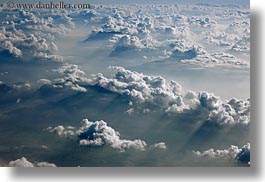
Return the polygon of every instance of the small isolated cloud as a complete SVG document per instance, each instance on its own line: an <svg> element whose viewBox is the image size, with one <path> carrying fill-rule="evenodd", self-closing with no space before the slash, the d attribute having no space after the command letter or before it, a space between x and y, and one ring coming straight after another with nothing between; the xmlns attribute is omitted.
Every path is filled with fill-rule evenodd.
<svg viewBox="0 0 265 182"><path fill-rule="evenodd" d="M241 149L237 146L232 145L227 149L220 150L210 149L202 152L198 151L193 151L193 154L198 157L200 158L213 159L221 159L225 160L234 159L247 164L250 162L250 143L246 144L248 145L244 145Z"/></svg>
<svg viewBox="0 0 265 182"><path fill-rule="evenodd" d="M36 167L56 167L56 165L52 163L44 162L38 162L36 165Z"/></svg>
<svg viewBox="0 0 265 182"><path fill-rule="evenodd" d="M85 72L82 71L77 65L71 64L66 63L57 69L53 70L53 71L58 73L63 76L53 79L54 80L44 79L45 78L38 80L39 85L40 84L45 85L52 85L52 87L57 88L67 88L76 91L81 92L85 92L88 90L84 87L79 85L82 84L88 83L88 79L85 76Z"/></svg>
<svg viewBox="0 0 265 182"><path fill-rule="evenodd" d="M167 147L165 143L163 142L159 142L161 143L156 143L152 145L151 144L151 148L152 148L165 149L163 150L167 149Z"/></svg>
<svg viewBox="0 0 265 182"><path fill-rule="evenodd" d="M88 91L83 87L78 84L83 83L87 83L88 81L88 79L84 76L85 74L86 73L81 70L80 70L78 66L73 64L65 64L55 71L63 75L63 77L62 78L58 78L53 81L54 82L53 86L56 87L63 88L61 87L66 87L71 89L75 91L84 92Z"/></svg>
<svg viewBox="0 0 265 182"><path fill-rule="evenodd" d="M30 83L18 82L19 83L14 83L12 86L13 88L18 89L27 90L31 88L32 87Z"/></svg>
<svg viewBox="0 0 265 182"><path fill-rule="evenodd" d="M52 83L52 81L48 79L39 79L38 82L40 84L47 85L51 85Z"/></svg>
<svg viewBox="0 0 265 182"><path fill-rule="evenodd" d="M53 127L49 127L48 126L47 131L54 133L55 133L60 136L64 137L75 136L77 133L75 128L71 126L66 127L66 129L64 126L58 125L60 126Z"/></svg>
<svg viewBox="0 0 265 182"><path fill-rule="evenodd" d="M34 164L26 159L27 158L23 157L14 161L10 161L8 166L11 167L56 167L56 165L52 163L44 162L39 162L35 164Z"/></svg>
<svg viewBox="0 0 265 182"><path fill-rule="evenodd" d="M101 121L91 122L86 119L85 119L79 131L80 145L87 146L101 146L106 145L118 150L123 151L128 149L145 150L146 144L144 141L140 140L131 140L121 139L119 133L109 126L108 127L107 123L102 120Z"/></svg>
<svg viewBox="0 0 265 182"><path fill-rule="evenodd" d="M67 137L72 136L78 137L80 146L88 146L93 147L98 146L108 146L114 149L116 149L120 151L124 151L128 149L142 150L146 150L145 149L147 145L144 141L137 139L139 140L131 140L121 139L119 132L115 131L112 127L108 126L106 122L104 120L92 122L86 119L84 119L81 126L77 129L73 127L66 127L66 128L62 126L52 127L47 128L48 132L53 132L61 136Z"/></svg>
<svg viewBox="0 0 265 182"><path fill-rule="evenodd" d="M22 159L18 159L14 161L10 161L9 164L10 167L33 167L35 166L24 157L20 158Z"/></svg>

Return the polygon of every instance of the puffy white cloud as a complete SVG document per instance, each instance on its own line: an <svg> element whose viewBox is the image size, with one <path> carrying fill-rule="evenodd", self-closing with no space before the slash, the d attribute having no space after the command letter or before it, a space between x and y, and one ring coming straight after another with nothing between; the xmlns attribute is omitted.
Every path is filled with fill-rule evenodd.
<svg viewBox="0 0 265 182"><path fill-rule="evenodd" d="M226 31L217 31L217 30L204 33L205 35L205 40L210 44L214 44L219 46L228 50L231 50L239 52L249 52L250 48L250 29L249 22L246 21L248 20L245 20L241 22L234 22L230 24Z"/></svg>
<svg viewBox="0 0 265 182"><path fill-rule="evenodd" d="M82 71L77 65L71 64L65 63L67 64L64 64L57 69L54 69L53 71L58 73L62 76L52 80L46 79L42 79L38 80L39 85L40 84L47 85L52 85L52 87L57 88L68 88L75 91L81 92L85 92L87 91L85 87L79 85L81 84L85 84L89 82L89 81L85 76L85 72Z"/></svg>
<svg viewBox="0 0 265 182"><path fill-rule="evenodd" d="M39 53L35 53L34 56L36 58L43 60L52 60L58 62L63 62L63 57L58 55L54 55L43 52L37 52Z"/></svg>
<svg viewBox="0 0 265 182"><path fill-rule="evenodd" d="M228 124L232 125L235 124L249 124L250 120L250 101L248 100L241 100L234 98L224 102L221 101L219 97L214 96L212 93L204 92L200 92L199 95L199 99L201 106L206 108L209 110L209 114L208 121L216 123L221 125Z"/></svg>
<svg viewBox="0 0 265 182"><path fill-rule="evenodd" d="M8 166L11 167L56 167L56 165L52 163L44 162L39 162L35 164L34 164L29 161L24 157L21 158L14 161L10 161Z"/></svg>
<svg viewBox="0 0 265 182"><path fill-rule="evenodd" d="M80 84L88 83L88 79L85 76L85 72L82 71L77 65L71 64L66 63L59 68L55 70L54 71L59 73L63 75L63 77L54 79L52 83L53 83L53 87L58 88L69 88L75 91L84 92L88 91L86 89L86 88L79 85Z"/></svg>
<svg viewBox="0 0 265 182"><path fill-rule="evenodd" d="M47 12L37 13L33 11L17 10L12 11L13 16L9 16L9 11L5 9L2 13L3 13L3 21L5 22L0 25L0 51L7 51L15 57L19 57L19 60L28 61L38 59L56 61L61 61L63 60L62 56L57 55L58 48L56 44L52 41L54 37L61 34L65 34L71 30L69 29L74 27L70 17L63 13L59 14L54 14L54 10L49 16L45 16ZM50 16L54 16L54 18L50 17ZM68 26L69 28L65 27ZM53 19L56 18L56 20Z"/></svg>
<svg viewBox="0 0 265 182"><path fill-rule="evenodd" d="M48 79L42 79L38 80L38 83L45 85L51 85L52 83L52 81Z"/></svg>
<svg viewBox="0 0 265 182"><path fill-rule="evenodd" d="M242 162L246 163L250 162L250 143L246 144L248 145L244 145L241 149L237 146L232 145L227 149L222 150L218 150L210 149L202 152L198 151L193 151L194 155L201 158L214 159L224 159L228 160L231 159L235 159Z"/></svg>
<svg viewBox="0 0 265 182"><path fill-rule="evenodd" d="M192 41L186 38L185 39L181 39L177 38L179 39L173 39L165 41L163 43L169 46L164 50L164 54L165 58L169 58L174 61L179 61L185 63L194 64L202 66L210 66L219 65L226 66L224 65L243 66L250 66L249 62L243 60L238 58L233 55L223 52L210 54L199 44ZM237 47L231 45L230 49L232 49L232 47L236 48Z"/></svg>
<svg viewBox="0 0 265 182"><path fill-rule="evenodd" d="M19 83L14 83L12 86L13 88L18 89L27 90L31 88L31 84L30 83L18 82Z"/></svg>
<svg viewBox="0 0 265 182"><path fill-rule="evenodd" d="M114 149L116 149L120 151L124 151L128 149L143 150L145 150L147 144L143 141L139 139L135 140L133 140L121 139L119 132L115 131L112 127L108 126L106 122L104 120L92 122L86 119L82 120L82 125L78 129L71 127L64 128L63 126L59 126L52 128L53 127L49 127L47 130L50 132L54 132L61 136L67 137L71 136L76 136L79 138L79 142L81 146L88 146L92 147L99 146L108 146Z"/></svg>
<svg viewBox="0 0 265 182"><path fill-rule="evenodd" d="M187 21L192 25L195 25L207 28L210 27L216 26L217 22L216 21L211 19L210 17L206 16L191 16L193 17L189 17Z"/></svg>
<svg viewBox="0 0 265 182"><path fill-rule="evenodd" d="M167 83L165 79L159 76L149 76L133 71L127 70L122 67L111 67L112 69L116 69L117 71L113 78L108 78L101 74L96 75L93 79L89 80L91 85L97 85L111 91L122 94L130 99L130 101L140 103L148 103L160 106L163 108L168 109L170 107L173 109L184 108L185 105L182 99L181 94L181 86L177 82L173 81Z"/></svg>
<svg viewBox="0 0 265 182"><path fill-rule="evenodd" d="M36 165L36 167L57 167L55 164L46 162L38 162Z"/></svg>
<svg viewBox="0 0 265 182"><path fill-rule="evenodd" d="M161 6L159 9L157 5L151 6L146 6L138 5L136 6L130 6L128 11L128 6L121 6L113 11L113 6L102 7L101 10L95 9L97 11L102 12L97 15L101 18L99 22L102 26L94 29L90 35L89 39L108 39L114 48L110 56L120 56L120 52L135 51L140 52L144 49L148 49L149 54L152 50L158 59L169 58L186 63L204 66L226 65L227 66L249 66L249 62L242 58L238 58L233 55L228 55L226 52L237 51L245 52L249 51L250 40L248 17L243 17L246 12L240 14L243 18L242 22L230 23L236 20L229 16L226 24L221 21L225 18L220 14L225 10L221 7L187 6L178 7L173 5ZM208 53L213 51L204 48L200 42L202 37L205 37L206 42L223 47L218 49L220 53L216 54ZM212 16L206 15L198 15L189 16L186 11L202 12L201 11L209 12ZM234 9L229 7L229 11L238 14ZM242 25L245 26L238 31L234 30ZM206 26L209 30L205 33ZM177 45L173 45L175 40ZM145 54L145 58L152 58L146 56ZM141 11L144 7L145 11ZM227 48L224 52L223 48ZM148 59L145 61L151 61Z"/></svg>
<svg viewBox="0 0 265 182"><path fill-rule="evenodd" d="M84 77L85 73L85 72L80 69L79 68L77 65L71 64L65 63L67 64L65 64L58 69L54 71L58 71L57 72L65 75L64 79L67 80L71 81L72 82L85 82L88 80Z"/></svg>
<svg viewBox="0 0 265 182"><path fill-rule="evenodd" d="M134 113L134 109L132 108L129 109L125 112L128 113L130 115Z"/></svg>
<svg viewBox="0 0 265 182"><path fill-rule="evenodd" d="M123 151L128 149L145 150L146 145L147 145L144 141L140 140L130 140L122 139L120 138L120 134L112 128L107 125L107 123L102 120L101 121L91 122L87 120L83 120L83 124L80 129L79 132L80 141L80 145L84 145L88 146L92 145L93 146L99 146L106 145L118 150Z"/></svg>
<svg viewBox="0 0 265 182"><path fill-rule="evenodd" d="M10 41L6 40L6 39L0 32L0 51L3 50L7 50L10 54L15 56L16 57L21 57L22 55L22 51L13 45Z"/></svg>
<svg viewBox="0 0 265 182"><path fill-rule="evenodd" d="M10 161L9 164L10 167L33 167L35 166L24 157L20 158L22 159L18 159L14 161Z"/></svg>
<svg viewBox="0 0 265 182"><path fill-rule="evenodd" d="M71 126L68 126L66 129L64 126L58 125L60 126L53 127L49 127L48 126L47 131L55 133L60 136L64 137L75 136L77 133L76 128L75 128Z"/></svg>
<svg viewBox="0 0 265 182"><path fill-rule="evenodd" d="M173 81L167 83L165 79L159 76L149 76L133 71L127 70L122 67L110 67L117 70L114 76L109 79L100 73L90 80L88 84L99 86L116 93L122 94L124 96L128 98L132 107L126 111L130 114L137 111L133 108L147 104L161 108L167 113L176 113L186 111L200 107L206 108L209 114L207 120L210 122L215 123L220 125L249 124L250 120L250 101L233 98L224 102L218 97L211 93L204 91L200 92L188 91L184 96L181 92L181 86L177 82ZM151 110L147 108L149 112Z"/></svg>
<svg viewBox="0 0 265 182"><path fill-rule="evenodd" d="M163 142L159 142L161 143L156 143L152 145L151 144L151 148L155 148L164 149L164 150L168 148L167 147L165 143Z"/></svg>

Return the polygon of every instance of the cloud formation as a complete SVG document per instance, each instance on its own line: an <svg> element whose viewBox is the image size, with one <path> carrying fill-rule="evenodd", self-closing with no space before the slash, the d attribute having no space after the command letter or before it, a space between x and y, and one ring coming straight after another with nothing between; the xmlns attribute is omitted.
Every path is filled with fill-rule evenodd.
<svg viewBox="0 0 265 182"><path fill-rule="evenodd" d="M80 146L98 147L103 146L108 146L112 148L123 152L129 149L139 150L142 151L146 149L147 144L143 141L139 139L135 140L132 140L122 139L119 132L115 131L112 127L108 126L106 122L102 120L98 121L92 122L86 119L84 119L81 125L78 129L73 127L66 127L66 128L62 126L52 127L47 128L47 131L56 133L60 136L65 137L78 137L79 142Z"/></svg>
<svg viewBox="0 0 265 182"><path fill-rule="evenodd" d="M137 139L139 140L131 140L121 139L119 133L109 126L108 127L107 123L102 120L101 121L91 122L86 119L82 121L84 122L83 123L79 130L80 145L87 146L101 146L105 145L109 146L114 149L117 149L121 151L124 151L128 149L144 150L147 145L144 141Z"/></svg>
<svg viewBox="0 0 265 182"><path fill-rule="evenodd" d="M198 151L193 151L194 155L200 158L213 159L221 159L225 160L234 159L247 164L250 162L250 143L249 143L240 148L237 146L232 145L227 149L221 150L217 149L219 150L210 149L202 152Z"/></svg>
<svg viewBox="0 0 265 182"><path fill-rule="evenodd" d="M88 82L88 79L84 76L85 74L77 65L71 64L66 63L58 69L54 70L55 71L63 75L63 77L55 79L54 82L53 86L56 87L62 88L66 87L71 89L75 91L84 92L88 91L83 87L78 84L83 84Z"/></svg>
<svg viewBox="0 0 265 182"><path fill-rule="evenodd" d="M90 80L89 84L99 86L111 91L118 93L123 95L129 99L133 102L142 103L148 103L159 106L163 108L171 110L171 109L176 110L176 109L181 111L187 109L185 105L181 96L181 87L178 83L174 81L170 81L168 84L163 77L157 76L149 76L133 71L127 70L122 67L110 67L113 69L117 70L116 74L112 78L108 78L101 74L100 73Z"/></svg>
<svg viewBox="0 0 265 182"><path fill-rule="evenodd" d="M105 77L104 75L100 73L90 80L89 84L96 86L99 86L110 91L124 95L130 102L131 106L136 105L132 103L135 102L137 106L142 105L156 106L163 109L167 113L176 113L186 111L200 107L207 109L209 114L207 121L221 125L249 124L250 120L250 100L244 100L233 98L224 102L218 97L211 93L205 91L199 92L189 91L183 95L181 91L182 89L181 85L174 81L167 82L163 77L157 76L149 76L133 71L127 70L122 67L110 67L113 69L117 70L114 76L110 78ZM131 107L127 112L132 115L135 110Z"/></svg>
<svg viewBox="0 0 265 182"><path fill-rule="evenodd" d="M59 73L61 77L56 78L52 80L46 79L44 78L37 81L39 84L46 85L50 85L54 88L66 88L70 89L74 91L81 92L85 92L88 90L84 87L79 85L88 83L89 80L85 77L85 72L82 71L77 65L65 63L57 69L53 70L55 72Z"/></svg>
<svg viewBox="0 0 265 182"><path fill-rule="evenodd" d="M67 14L62 12L59 14L54 11L46 16L46 12L39 13L32 11L20 10L16 9L12 10L12 15L9 15L10 11L4 8L2 12L3 16L3 22L0 26L0 52L6 51L10 55L8 56L19 58L15 60L29 61L42 60L47 60L59 62L63 62L63 57L57 54L58 50L57 45L53 41L56 36L63 35L70 31L75 26L71 19Z"/></svg>
<svg viewBox="0 0 265 182"><path fill-rule="evenodd" d="M236 124L245 124L243 125L249 124L250 120L250 100L242 100L234 98L224 102L220 100L220 98L211 93L205 92L200 92L198 96L201 106L206 108L209 110L209 114L208 121L216 123L221 125L225 125L227 124L231 125Z"/></svg>
<svg viewBox="0 0 265 182"><path fill-rule="evenodd" d="M24 157L21 158L14 161L10 161L8 166L11 167L56 167L56 165L52 163L44 162L38 162L35 164L34 164L29 161Z"/></svg>

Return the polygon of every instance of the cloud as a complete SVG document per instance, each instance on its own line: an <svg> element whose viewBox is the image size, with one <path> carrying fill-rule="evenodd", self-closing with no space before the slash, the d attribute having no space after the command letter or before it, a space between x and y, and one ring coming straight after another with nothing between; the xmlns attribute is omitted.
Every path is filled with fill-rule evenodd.
<svg viewBox="0 0 265 182"><path fill-rule="evenodd" d="M147 11L142 11L144 7L138 5L136 6L131 6L129 11L127 6L122 6L114 11L112 6L101 7L102 12L98 14L99 18L98 22L102 26L93 30L87 40L109 40L113 49L109 56L116 56L121 57L126 52L131 51L137 55L141 55L142 51L148 49L147 54L154 55L160 61L169 58L172 60L180 61L184 63L193 64L204 66L213 66L217 65L228 66L249 66L249 62L242 58L238 58L231 54L231 51L236 51L245 52L249 51L250 40L249 25L247 12L239 13L229 6L229 10L233 14L242 16L242 22L235 21L232 17L222 17L223 7L206 7L202 6L178 7L172 5L164 6L159 9L155 6L149 6ZM211 50L209 51L203 47L205 42L210 44L214 44L222 47L221 51L214 55ZM211 13L211 16L205 15L196 15L190 16L186 15L186 11L200 12L205 11ZM148 59L145 61L151 61L152 56L143 55ZM221 23L224 18L230 20L226 23ZM158 15L153 13L157 11L161 12ZM173 13L169 13L173 10L177 10ZM201 37L205 38L201 42ZM209 29L206 33L205 28ZM230 54L226 54L228 50ZM173 45L175 40L176 45Z"/></svg>
<svg viewBox="0 0 265 182"><path fill-rule="evenodd" d="M10 161L9 164L10 167L33 167L35 166L24 157L20 158L22 159L18 159L14 161Z"/></svg>
<svg viewBox="0 0 265 182"><path fill-rule="evenodd" d="M200 107L207 109L209 114L207 120L208 121L220 125L229 125L240 124L247 125L250 121L250 99L244 100L233 98L227 101L223 101L212 93L209 93L205 91L198 92L190 91L183 95L181 91L182 89L181 85L174 81L167 82L163 77L157 76L149 76L133 71L127 70L122 67L110 67L113 69L117 70L114 76L110 78L105 77L104 75L100 73L95 76L88 83L94 86L99 86L110 91L121 94L129 100L130 106L135 106L126 111L130 114L137 111L133 109L141 106L146 109L155 106L167 113L179 113Z"/></svg>
<svg viewBox="0 0 265 182"><path fill-rule="evenodd" d="M163 150L167 149L167 147L165 143L163 142L159 142L161 143L158 143L151 145L151 149L152 148L165 149Z"/></svg>
<svg viewBox="0 0 265 182"><path fill-rule="evenodd" d="M119 132L115 131L112 127L108 126L106 122L102 120L98 121L92 122L86 119L84 119L81 126L77 129L73 127L69 127L65 128L62 126L58 126L53 128L51 127L47 128L47 131L52 132L54 132L60 136L67 137L71 137L76 136L79 140L79 144L82 146L97 147L104 146L108 146L112 148L120 151L124 151L129 149L133 149L142 151L146 149L147 144L143 141L139 139L135 140L133 140L121 139Z"/></svg>
<svg viewBox="0 0 265 182"><path fill-rule="evenodd" d="M238 124L242 124L244 125L249 124L250 120L250 101L248 100L242 100L234 98L224 102L221 101L219 97L214 96L214 94L206 92L200 92L198 97L200 102L201 106L206 108L209 110L209 114L208 121L218 124L223 125L227 124L231 125Z"/></svg>
<svg viewBox="0 0 265 182"><path fill-rule="evenodd" d="M52 163L44 162L39 162L35 164L34 164L29 161L24 157L21 158L14 161L10 161L8 166L11 167L56 167L56 165Z"/></svg>
<svg viewBox="0 0 265 182"><path fill-rule="evenodd" d="M79 92L85 92L88 90L84 87L79 85L83 84L87 84L89 81L90 80L85 77L85 72L80 69L79 66L72 64L65 63L57 69L54 69L53 71L58 73L61 75L59 77L52 80L47 79L43 78L38 80L37 83L43 85L50 85L54 88L63 89L61 88L66 88Z"/></svg>
<svg viewBox="0 0 265 182"><path fill-rule="evenodd" d="M212 27L216 26L217 22L216 21L211 19L210 17L206 16L191 16L193 17L189 17L187 21L191 24L189 25L193 25L200 26L206 28Z"/></svg>
<svg viewBox="0 0 265 182"><path fill-rule="evenodd" d="M16 57L21 57L22 55L22 51L14 46L10 41L6 40L6 37L4 36L0 33L0 51L6 50L12 55Z"/></svg>
<svg viewBox="0 0 265 182"><path fill-rule="evenodd" d="M198 157L200 158L213 159L222 159L227 160L234 159L244 163L249 163L250 161L250 143L249 143L240 148L237 146L232 145L227 149L221 150L217 149L219 150L210 149L202 152L198 151L193 151L193 154Z"/></svg>
<svg viewBox="0 0 265 182"><path fill-rule="evenodd" d="M51 85L52 83L52 81L48 79L42 79L38 80L39 85L40 84L47 85Z"/></svg>
<svg viewBox="0 0 265 182"><path fill-rule="evenodd" d="M203 33L205 37L204 38L208 44L214 44L221 47L227 49L225 50L240 52L249 52L250 50L250 27L249 18L245 19L240 22L236 21L229 24L227 29L224 31L217 31L219 30L210 31Z"/></svg>
<svg viewBox="0 0 265 182"><path fill-rule="evenodd" d="M0 26L0 52L7 51L11 56L19 58L15 60L29 61L33 61L37 59L43 60L47 60L59 62L63 61L63 57L57 54L58 48L56 44L52 40L56 37L54 36L65 34L70 31L70 29L74 27L73 23L70 17L63 13L59 16L53 12L52 14L47 14L50 16L46 16L46 12L39 13L22 10L12 10L12 16L9 16L9 11L4 8L3 12L3 22ZM50 17L54 15L54 18Z"/></svg>
<svg viewBox="0 0 265 182"><path fill-rule="evenodd" d="M120 138L120 134L112 128L107 125L107 123L102 120L101 121L91 122L87 120L83 120L83 124L80 129L79 131L80 145L87 146L101 146L106 145L111 147L112 148L117 149L121 151L124 151L128 149L145 150L146 144L144 141L137 139L139 140L130 140L122 139Z"/></svg>
<svg viewBox="0 0 265 182"><path fill-rule="evenodd" d="M19 83L14 83L12 86L13 88L18 89L27 90L31 88L31 84L30 83L18 82Z"/></svg>
<svg viewBox="0 0 265 182"><path fill-rule="evenodd" d="M56 165L52 163L44 162L38 162L36 165L36 167L56 167Z"/></svg>
<svg viewBox="0 0 265 182"><path fill-rule="evenodd" d="M113 69L117 70L116 74L112 78L108 78L101 74L96 75L93 79L91 79L89 83L94 86L96 85L102 87L106 89L123 95L129 99L133 102L142 103L148 103L159 106L166 109L170 107L177 108L184 108L184 103L181 96L181 86L177 82L173 81L167 83L165 79L159 76L149 76L133 71L127 70L122 67L110 67Z"/></svg>
<svg viewBox="0 0 265 182"><path fill-rule="evenodd" d="M63 75L63 77L54 79L53 84L54 82L53 86L56 88L65 88L63 87L69 88L75 91L84 92L86 92L87 91L85 87L78 85L83 83L83 84L88 82L88 80L85 76L85 72L82 71L77 65L71 64L66 63L58 69L54 70L54 71L59 73Z"/></svg>
<svg viewBox="0 0 265 182"><path fill-rule="evenodd" d="M165 50L164 51L165 61L168 61L168 59L174 61L179 61L184 63L200 65L201 66L210 66L219 65L226 66L230 65L237 66L250 66L249 62L242 60L231 54L226 53L224 52L209 54L201 45L190 40L188 38L182 39L176 38L178 39L173 39L165 41L164 42L165 45L167 45ZM239 47L234 45L230 48L232 49L232 47L236 48Z"/></svg>
<svg viewBox="0 0 265 182"><path fill-rule="evenodd" d="M64 126L58 125L60 126L53 127L49 127L48 126L47 131L54 133L55 133L60 136L63 137L68 137L77 135L77 132L75 128L71 126L68 126L66 129Z"/></svg>

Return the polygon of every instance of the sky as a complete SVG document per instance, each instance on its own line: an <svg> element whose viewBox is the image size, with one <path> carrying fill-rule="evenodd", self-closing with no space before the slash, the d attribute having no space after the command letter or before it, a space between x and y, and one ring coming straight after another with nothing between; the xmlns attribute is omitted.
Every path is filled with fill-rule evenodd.
<svg viewBox="0 0 265 182"><path fill-rule="evenodd" d="M227 2L215 2L218 6L195 5L199 1L186 2L189 6L182 4L175 6L177 1L160 4L134 4L109 1L105 6L96 5L88 10L57 11L13 10L1 9L0 48L0 165L12 167L41 167L134 166L197 166L250 167L250 55L250 13L245 1L239 5L237 1L230 2L238 6L227 6Z"/></svg>

